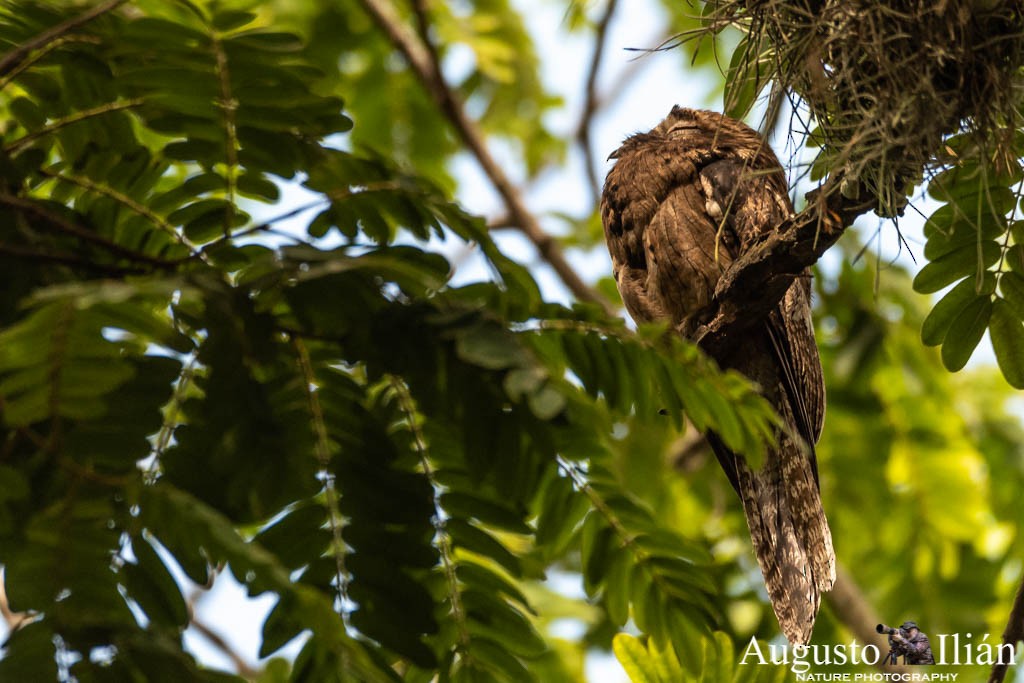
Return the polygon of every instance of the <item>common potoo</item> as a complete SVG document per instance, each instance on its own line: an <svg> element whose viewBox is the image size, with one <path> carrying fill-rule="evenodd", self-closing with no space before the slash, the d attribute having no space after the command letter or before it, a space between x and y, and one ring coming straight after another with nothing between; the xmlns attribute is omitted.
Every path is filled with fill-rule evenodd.
<svg viewBox="0 0 1024 683"><path fill-rule="evenodd" d="M767 143L745 124L714 112L677 107L651 131L630 136L610 158L618 159L606 178L601 205L602 221L619 291L630 315L639 322L667 321L678 330L690 329L686 320L710 302L720 275L760 237L777 228L793 211L783 170ZM754 325L741 344L716 358L721 365L739 371L754 381L785 422L759 470L753 472L743 457L731 452L713 432L706 436L743 505L753 545L777 619L791 643L808 643L823 592L831 589L835 579L835 561L831 535L820 498L814 447L822 428L825 405L823 379L811 321L809 272L794 280L783 299L764 321Z"/></svg>

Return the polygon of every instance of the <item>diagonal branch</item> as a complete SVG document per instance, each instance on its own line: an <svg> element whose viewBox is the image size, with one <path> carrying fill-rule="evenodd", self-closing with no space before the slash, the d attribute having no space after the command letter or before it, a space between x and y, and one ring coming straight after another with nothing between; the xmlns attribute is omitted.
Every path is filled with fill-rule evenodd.
<svg viewBox="0 0 1024 683"><path fill-rule="evenodd" d="M602 304L609 313L614 313L606 299L586 284L566 259L560 244L541 227L537 219L528 208L521 194L488 150L484 136L474 121L467 115L462 101L449 85L441 72L439 56L428 35L429 24L424 0L413 0L420 36L413 35L406 29L390 4L384 0L359 0L360 4L393 44L403 55L423 86L438 105L471 152L502 198L512 222L536 247L541 257L553 268L564 283L579 299Z"/></svg>
<svg viewBox="0 0 1024 683"><path fill-rule="evenodd" d="M98 246L116 256L157 268L168 269L175 267L175 263L167 261L136 251L88 229L57 213L46 208L42 203L8 194L0 191L0 206L6 206L23 214L33 216L63 233Z"/></svg>
<svg viewBox="0 0 1024 683"><path fill-rule="evenodd" d="M134 99L121 102L113 102L82 110L55 121L10 142L3 146L3 151L13 154L22 150L36 140L78 122L113 112L126 110L138 107L143 103L141 99Z"/></svg>
<svg viewBox="0 0 1024 683"><path fill-rule="evenodd" d="M2 90L21 73L44 58L52 52L67 44L75 43L98 44L102 42L98 37L80 35L68 35L56 39L38 50L30 56L11 68L0 77L0 90Z"/></svg>
<svg viewBox="0 0 1024 683"><path fill-rule="evenodd" d="M879 636L872 625L883 621L853 578L844 567L839 564L835 583L832 590L826 596L835 617L849 629L855 637L865 644L876 643ZM881 664L877 667L890 673L905 673L909 669L900 664L886 666Z"/></svg>
<svg viewBox="0 0 1024 683"><path fill-rule="evenodd" d="M195 591L188 601L188 607L190 618L190 626L214 647L231 660L235 667L238 675L248 680L255 680L259 677L261 672L247 662L235 648L217 631L198 617L197 612L198 603L206 593Z"/></svg>
<svg viewBox="0 0 1024 683"><path fill-rule="evenodd" d="M754 245L730 266L718 282L713 300L704 310L684 322L680 331L714 357L720 359L742 342L745 332L764 318L781 300L792 282L817 261L833 245L858 216L874 208L878 201L863 187L853 194L860 199L849 199L840 189L843 179L833 176L823 186L807 194L807 208L786 221L759 243Z"/></svg>
<svg viewBox="0 0 1024 683"><path fill-rule="evenodd" d="M1003 635L1003 644L1010 644L1016 650L1017 644L1024 640L1024 577L1022 577L1021 583L1017 590L1015 599ZM987 683L1002 683L1006 676L1008 665L996 662L991 672ZM997 650L1002 653L1002 646ZM1000 654L999 660L1003 659Z"/></svg>
<svg viewBox="0 0 1024 683"><path fill-rule="evenodd" d="M608 0L607 6L596 27L595 44L585 86L585 101L576 133L576 138L583 151L585 168L594 204L598 201L601 185L597 174L596 161L591 142L591 130L594 116L599 109L600 102L597 90L597 80L607 41L607 31L618 5L618 0Z"/></svg>
<svg viewBox="0 0 1024 683"><path fill-rule="evenodd" d="M50 178L57 179L109 198L147 220L155 227L165 232L173 239L193 253L198 252L198 247L190 242L184 235L148 207L129 196L109 186L95 182L86 176L79 176L67 173L61 173L53 168L39 168L40 173Z"/></svg>
<svg viewBox="0 0 1024 683"><path fill-rule="evenodd" d="M0 76L4 76L14 70L36 50L46 47L50 43L123 4L127 0L109 0L79 15L52 27L0 57Z"/></svg>
<svg viewBox="0 0 1024 683"><path fill-rule="evenodd" d="M36 620L38 615L32 612L15 612L10 607L6 592L5 583L5 576L0 572L0 614L9 632L13 632L32 621Z"/></svg>

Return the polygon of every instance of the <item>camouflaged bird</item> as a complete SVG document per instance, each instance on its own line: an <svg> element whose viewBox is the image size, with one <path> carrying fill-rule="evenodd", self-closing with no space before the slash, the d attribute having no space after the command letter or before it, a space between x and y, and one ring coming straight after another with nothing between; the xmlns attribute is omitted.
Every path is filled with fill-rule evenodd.
<svg viewBox="0 0 1024 683"><path fill-rule="evenodd" d="M652 131L631 136L609 157L618 160L606 178L601 205L602 220L619 292L629 313L638 322L668 321L679 331L693 329L689 318L710 303L719 277L746 249L793 214L784 172L767 143L745 124L714 112L677 107ZM734 350L718 355L720 365L735 369L754 381L785 422L759 471L752 471L743 457L731 452L713 432L707 439L741 499L755 551L776 616L784 634L793 644L809 642L822 592L830 590L835 580L835 560L831 535L820 498L814 446L822 429L825 403L823 379L811 321L809 271L791 284L783 299L764 321L754 325Z"/></svg>

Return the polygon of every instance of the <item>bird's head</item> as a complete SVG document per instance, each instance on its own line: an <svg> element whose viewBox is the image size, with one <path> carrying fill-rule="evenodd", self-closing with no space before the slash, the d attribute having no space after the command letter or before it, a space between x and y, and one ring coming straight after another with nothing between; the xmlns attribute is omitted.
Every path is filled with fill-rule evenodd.
<svg viewBox="0 0 1024 683"><path fill-rule="evenodd" d="M618 159L629 152L651 147L662 148L667 142L678 150L691 150L705 152L719 158L734 158L742 160L756 168L777 166L778 162L770 148L759 134L744 123L718 112L683 107L676 105L664 119L648 132L635 134L626 139L620 147L608 159Z"/></svg>

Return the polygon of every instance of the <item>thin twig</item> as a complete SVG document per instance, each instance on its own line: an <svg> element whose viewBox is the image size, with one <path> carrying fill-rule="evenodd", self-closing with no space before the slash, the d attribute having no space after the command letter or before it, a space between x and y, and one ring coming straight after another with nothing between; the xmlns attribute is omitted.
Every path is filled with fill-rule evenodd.
<svg viewBox="0 0 1024 683"><path fill-rule="evenodd" d="M427 442L418 422L415 404L408 387L400 377L389 375L388 380L397 398L408 428L413 437L414 447L420 459L421 470L434 487L433 501L437 513L431 518L435 528L436 546L442 561L448 589L451 612L456 627L458 642L457 646L464 658L468 655L471 637L467 627L466 614L463 604L454 561L454 553L449 532L445 526L445 514L438 501L436 480L428 449Z"/></svg>
<svg viewBox="0 0 1024 683"><path fill-rule="evenodd" d="M163 454L169 446L174 432L180 421L181 417L179 413L182 409L195 374L198 356L192 353L183 365L174 386L174 392L170 402L164 412L165 417L160 429L154 441L148 464L143 472L144 480L148 485L155 483L159 475Z"/></svg>
<svg viewBox="0 0 1024 683"><path fill-rule="evenodd" d="M1024 576L1022 576L1021 583L1017 590L1015 599L1003 635L1003 644L1011 644L1016 651L1017 644L1024 639ZM990 673L988 683L1003 683L1008 669L1008 663L1001 663L1001 656Z"/></svg>
<svg viewBox="0 0 1024 683"><path fill-rule="evenodd" d="M93 181L87 177L64 174L50 168L42 168L38 171L47 177L58 179L86 190L98 193L111 199L124 206L138 215L145 218L156 227L169 235L183 246L195 253L198 248L163 218L146 206L125 194L113 188Z"/></svg>
<svg viewBox="0 0 1024 683"><path fill-rule="evenodd" d="M611 304L596 291L587 285L568 262L559 243L542 228L536 218L527 207L521 194L488 150L483 134L466 113L462 102L449 86L441 71L437 51L428 35L429 24L424 0L413 0L421 36L412 35L402 24L391 5L383 0L359 0L360 4L403 55L423 86L436 102L471 152L502 198L515 225L536 247L542 259L550 265L573 294L582 300L599 303L611 314Z"/></svg>
<svg viewBox="0 0 1024 683"><path fill-rule="evenodd" d="M598 201L601 186L597 173L597 164L591 144L591 129L594 117L598 110L597 80L607 40L607 31L618 5L618 0L608 0L607 6L596 27L594 49L587 76L585 90L585 102L577 129L576 138L583 151L585 167L593 203Z"/></svg>
<svg viewBox="0 0 1024 683"><path fill-rule="evenodd" d="M235 215L238 156L239 145L237 133L236 114L238 103L233 94L227 58L220 35L214 26L210 26L210 34L215 60L219 91L218 105L222 112L225 136L225 168L226 196L223 232L225 238L230 238Z"/></svg>
<svg viewBox="0 0 1024 683"><path fill-rule="evenodd" d="M314 450L320 470L320 478L324 485L325 503L332 540L332 551L335 561L335 576L337 583L338 602L343 620L347 620L348 614L345 606L348 601L348 572L345 565L345 554L346 546L342 535L344 520L340 510L340 496L336 486L334 473L331 467L331 455L325 417L318 392L314 390L316 379L308 350L300 338L294 336L291 341L296 354L298 365L304 381L308 408L315 440Z"/></svg>
<svg viewBox="0 0 1024 683"><path fill-rule="evenodd" d="M16 612L11 609L8 600L5 587L5 576L0 573L0 614L6 624L9 631L12 632L34 619L36 615L30 612Z"/></svg>
<svg viewBox="0 0 1024 683"><path fill-rule="evenodd" d="M38 139L78 122L113 112L131 109L140 106L144 102L140 99L134 99L121 102L113 102L82 110L55 121L8 143L3 149L6 153L13 154L20 151Z"/></svg>
<svg viewBox="0 0 1024 683"><path fill-rule="evenodd" d="M41 251L15 245L0 244L0 255L16 257L20 259L26 259L81 268L94 271L105 275L121 277L129 275L136 275L148 273L149 269L138 267L126 267L100 263L79 257L75 255L57 252Z"/></svg>
<svg viewBox="0 0 1024 683"><path fill-rule="evenodd" d="M239 675L249 680L254 680L259 678L261 672L251 665L216 631L197 616L199 603L208 596L219 574L220 569L214 568L210 573L209 580L205 586L198 586L193 589L186 600L186 604L189 617L189 625L232 661Z"/></svg>
<svg viewBox="0 0 1024 683"><path fill-rule="evenodd" d="M251 665L217 632L196 616L193 609L190 625L193 628L217 649L230 659L239 675L249 680L254 680L260 677L260 671Z"/></svg>
<svg viewBox="0 0 1024 683"><path fill-rule="evenodd" d="M123 4L127 0L109 0L79 15L45 30L34 38L20 45L0 58L0 77L4 76L16 68L34 51L45 47L51 42Z"/></svg>
<svg viewBox="0 0 1024 683"><path fill-rule="evenodd" d="M21 73L54 51L66 44L73 43L78 43L101 44L101 39L93 36L77 35L68 35L55 40L39 50L29 58L25 59L0 78L0 90L2 90Z"/></svg>

